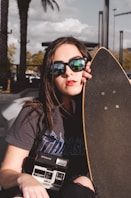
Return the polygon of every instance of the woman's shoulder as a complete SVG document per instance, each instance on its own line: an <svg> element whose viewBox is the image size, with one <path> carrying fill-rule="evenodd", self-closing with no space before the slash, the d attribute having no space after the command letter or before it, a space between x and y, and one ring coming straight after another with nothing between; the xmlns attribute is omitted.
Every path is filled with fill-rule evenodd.
<svg viewBox="0 0 131 198"><path fill-rule="evenodd" d="M43 114L44 112L43 105L39 100L35 99L31 100L29 100L25 101L25 104L23 106L23 111L28 113L29 114Z"/></svg>
<svg viewBox="0 0 131 198"><path fill-rule="evenodd" d="M34 118L37 118L45 114L44 113L42 102L41 104L39 101L40 100L33 99L31 100L29 100L25 101L25 102L18 116L18 118L24 121L24 120L28 120L28 121Z"/></svg>
<svg viewBox="0 0 131 198"><path fill-rule="evenodd" d="M26 100L24 106L22 107L27 108L25 107L36 109L42 109L43 108L43 104L37 99L33 99L31 100Z"/></svg>

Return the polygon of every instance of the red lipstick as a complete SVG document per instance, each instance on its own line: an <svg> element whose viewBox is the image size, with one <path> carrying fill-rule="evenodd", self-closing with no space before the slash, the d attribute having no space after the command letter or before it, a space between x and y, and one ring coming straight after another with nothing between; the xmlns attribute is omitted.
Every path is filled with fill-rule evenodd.
<svg viewBox="0 0 131 198"><path fill-rule="evenodd" d="M66 86L73 86L76 81L74 80L70 80L66 81Z"/></svg>

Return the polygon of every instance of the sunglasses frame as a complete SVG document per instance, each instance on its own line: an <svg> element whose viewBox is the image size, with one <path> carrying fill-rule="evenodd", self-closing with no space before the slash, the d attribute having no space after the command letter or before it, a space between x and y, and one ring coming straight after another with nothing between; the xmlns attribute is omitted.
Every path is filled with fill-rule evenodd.
<svg viewBox="0 0 131 198"><path fill-rule="evenodd" d="M51 64L50 68L50 72L51 76L53 74L54 76L58 76L64 74L66 70L66 66L69 66L72 71L77 72L84 70L86 66L87 62L87 58L85 57L82 57L78 58L73 58L68 61L70 62L56 61L52 64ZM71 63L74 63L76 61L81 61L81 68L74 64ZM84 60L84 64L82 66L82 64ZM61 69L58 69L58 65L60 68ZM57 67L54 66L57 65ZM60 66L62 65L63 67Z"/></svg>

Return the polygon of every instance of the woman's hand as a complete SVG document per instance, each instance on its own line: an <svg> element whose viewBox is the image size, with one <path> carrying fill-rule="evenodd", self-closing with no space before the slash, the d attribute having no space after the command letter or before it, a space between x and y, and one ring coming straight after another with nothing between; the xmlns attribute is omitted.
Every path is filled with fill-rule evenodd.
<svg viewBox="0 0 131 198"><path fill-rule="evenodd" d="M87 79L91 79L92 77L91 73L90 75L91 69L90 67L91 63L90 61L88 62L87 63L85 70L83 70L82 83L86 83Z"/></svg>
<svg viewBox="0 0 131 198"><path fill-rule="evenodd" d="M45 188L34 178L32 178L34 177L28 174L22 173L21 173L18 179L17 180L19 187L23 194L23 198L49 198L49 196Z"/></svg>

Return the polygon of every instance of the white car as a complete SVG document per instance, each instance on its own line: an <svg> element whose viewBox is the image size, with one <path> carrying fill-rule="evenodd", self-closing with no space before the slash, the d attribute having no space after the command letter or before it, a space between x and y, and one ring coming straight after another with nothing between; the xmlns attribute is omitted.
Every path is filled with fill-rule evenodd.
<svg viewBox="0 0 131 198"><path fill-rule="evenodd" d="M40 79L40 77L36 74L30 73L26 73L25 77L26 75L26 79L27 77L29 79L29 83L32 83L32 80L35 79Z"/></svg>

